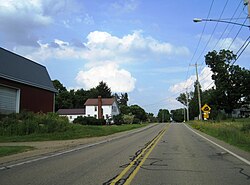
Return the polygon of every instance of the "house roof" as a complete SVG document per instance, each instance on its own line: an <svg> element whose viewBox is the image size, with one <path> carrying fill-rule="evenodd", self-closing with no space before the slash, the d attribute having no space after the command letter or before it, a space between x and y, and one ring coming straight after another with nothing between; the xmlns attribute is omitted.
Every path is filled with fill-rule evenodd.
<svg viewBox="0 0 250 185"><path fill-rule="evenodd" d="M45 67L21 56L4 49L0 47L0 77L17 82L28 85L36 87L54 92L58 92L57 91L54 87L47 71Z"/></svg>
<svg viewBox="0 0 250 185"><path fill-rule="evenodd" d="M100 99L102 100L102 105L111 105L115 102L115 98L104 98ZM98 99L87 99L87 100L84 105L87 106L98 106Z"/></svg>
<svg viewBox="0 0 250 185"><path fill-rule="evenodd" d="M56 112L60 115L85 115L85 109L60 109Z"/></svg>

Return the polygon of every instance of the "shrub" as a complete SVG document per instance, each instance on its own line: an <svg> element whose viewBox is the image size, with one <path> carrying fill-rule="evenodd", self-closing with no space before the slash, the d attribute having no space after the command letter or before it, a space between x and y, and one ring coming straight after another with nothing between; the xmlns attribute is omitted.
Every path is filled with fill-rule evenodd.
<svg viewBox="0 0 250 185"><path fill-rule="evenodd" d="M83 125L102 125L106 124L106 121L103 119L97 119L94 117L85 117L79 116L72 122L75 123Z"/></svg>
<svg viewBox="0 0 250 185"><path fill-rule="evenodd" d="M113 116L113 118L114 124L119 125L120 125L124 123L122 118L122 114L117 115Z"/></svg>
<svg viewBox="0 0 250 185"><path fill-rule="evenodd" d="M130 114L126 115L126 114L122 116L122 117L124 124L132 124L134 119L134 115Z"/></svg>
<svg viewBox="0 0 250 185"><path fill-rule="evenodd" d="M65 131L68 127L68 120L54 113L43 114L39 113L37 114L30 112L22 112L19 114L11 114L1 118L0 123L0 135L4 136L5 135L9 136L16 135L29 135L35 133L48 133L61 132Z"/></svg>

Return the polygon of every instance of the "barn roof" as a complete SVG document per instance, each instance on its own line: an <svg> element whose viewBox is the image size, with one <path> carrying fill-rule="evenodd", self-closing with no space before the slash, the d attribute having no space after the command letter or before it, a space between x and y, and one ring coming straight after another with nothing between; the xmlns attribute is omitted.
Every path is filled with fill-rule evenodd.
<svg viewBox="0 0 250 185"><path fill-rule="evenodd" d="M115 102L115 98L104 98L100 99L102 100L102 105L111 105ZM84 105L87 106L98 106L98 99L87 99L87 100Z"/></svg>
<svg viewBox="0 0 250 185"><path fill-rule="evenodd" d="M36 87L54 92L58 92L57 91L54 87L51 80L46 68L43 66L37 63L11 52L0 47L0 77L17 82L28 85Z"/></svg>

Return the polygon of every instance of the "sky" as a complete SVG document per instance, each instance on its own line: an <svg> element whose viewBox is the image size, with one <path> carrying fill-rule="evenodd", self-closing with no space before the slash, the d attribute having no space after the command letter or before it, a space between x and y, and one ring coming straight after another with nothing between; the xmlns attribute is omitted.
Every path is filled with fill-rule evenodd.
<svg viewBox="0 0 250 185"><path fill-rule="evenodd" d="M193 91L193 86L196 79L194 63L197 63L200 82L203 90L207 90L213 86L210 69L205 65L204 56L211 50L229 49L240 55L240 49L248 39L250 31L248 27L213 21L205 21L198 23L193 22L194 18L225 20L242 24L249 25L247 7L243 5L243 0L222 0L218 1L210 0L203 1L199 0L181 0L177 1L161 0L36 0L0 0L0 46L43 65L46 67L52 80L58 79L67 89L89 89L98 85L100 81L105 81L114 94L127 92L129 96L129 105L137 104L142 107L148 112L157 113L159 109L175 109L183 107L176 99L180 93ZM250 70L250 46L244 50L235 64Z"/></svg>

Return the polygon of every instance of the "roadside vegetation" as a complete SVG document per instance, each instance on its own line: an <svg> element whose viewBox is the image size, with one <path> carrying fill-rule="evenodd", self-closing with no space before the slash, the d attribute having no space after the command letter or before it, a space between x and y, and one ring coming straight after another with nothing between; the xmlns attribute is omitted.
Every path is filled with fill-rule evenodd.
<svg viewBox="0 0 250 185"><path fill-rule="evenodd" d="M42 113L37 114L29 112L25 112L18 114L13 114L6 116L0 117L0 142L10 142L33 141L61 140L84 138L89 137L93 137L104 136L120 132L142 127L148 124L134 124L112 125L99 125L103 122L98 121L88 118L90 124L86 126L86 119L85 121L73 124L69 123L67 117L61 117L55 113L42 114ZM97 125L91 125L94 121ZM82 118L78 120L82 121Z"/></svg>
<svg viewBox="0 0 250 185"><path fill-rule="evenodd" d="M226 120L218 122L208 121L204 122L196 121L191 121L190 124L192 127L200 131L217 138L226 142L230 144L238 147L246 151L250 152L250 118L246 118L248 119L235 119Z"/></svg>
<svg viewBox="0 0 250 185"><path fill-rule="evenodd" d="M6 156L22 152L26 152L27 151L32 150L35 148L28 146L0 146L0 157Z"/></svg>

